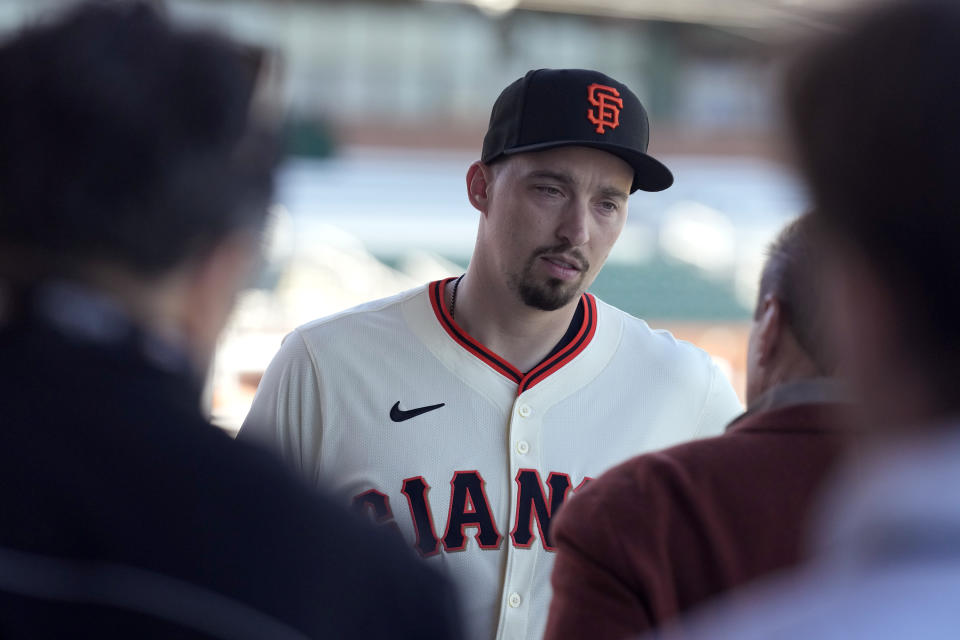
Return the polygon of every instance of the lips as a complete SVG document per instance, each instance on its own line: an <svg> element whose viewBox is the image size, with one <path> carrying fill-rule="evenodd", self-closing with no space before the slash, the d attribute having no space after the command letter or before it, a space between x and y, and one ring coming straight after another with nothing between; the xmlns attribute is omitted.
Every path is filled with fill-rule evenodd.
<svg viewBox="0 0 960 640"><path fill-rule="evenodd" d="M556 256L546 255L541 257L548 262L560 268L581 271L585 270L585 269L581 262L575 258L563 256Z"/></svg>
<svg viewBox="0 0 960 640"><path fill-rule="evenodd" d="M540 256L547 271L552 277L565 281L571 281L579 278L585 269L582 262L574 258L566 256L548 255Z"/></svg>

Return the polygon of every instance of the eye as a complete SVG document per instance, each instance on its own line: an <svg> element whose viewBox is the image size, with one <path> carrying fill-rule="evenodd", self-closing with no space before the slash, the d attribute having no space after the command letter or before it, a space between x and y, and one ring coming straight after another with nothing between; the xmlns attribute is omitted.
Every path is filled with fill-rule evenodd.
<svg viewBox="0 0 960 640"><path fill-rule="evenodd" d="M620 205L616 202L607 200L609 201L601 201L598 205L601 212L605 214L610 215L617 213L620 209Z"/></svg>
<svg viewBox="0 0 960 640"><path fill-rule="evenodd" d="M535 187L537 191L544 195L554 197L559 197L563 195L561 189L551 185L538 185Z"/></svg>

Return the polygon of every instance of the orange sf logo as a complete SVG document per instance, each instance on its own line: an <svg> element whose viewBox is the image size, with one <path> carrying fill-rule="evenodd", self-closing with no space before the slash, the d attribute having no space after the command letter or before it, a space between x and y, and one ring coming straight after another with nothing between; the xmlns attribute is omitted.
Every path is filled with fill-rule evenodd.
<svg viewBox="0 0 960 640"><path fill-rule="evenodd" d="M609 86L593 83L588 88L588 101L598 109L588 109L588 118L591 123L595 124L597 133L605 134L604 127L615 128L619 125L619 114L623 106L623 102L617 89Z"/></svg>

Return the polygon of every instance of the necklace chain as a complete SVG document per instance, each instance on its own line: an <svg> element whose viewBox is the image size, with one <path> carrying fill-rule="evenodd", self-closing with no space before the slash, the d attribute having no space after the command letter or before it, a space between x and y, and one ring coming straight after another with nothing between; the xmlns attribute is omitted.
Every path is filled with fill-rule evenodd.
<svg viewBox="0 0 960 640"><path fill-rule="evenodd" d="M455 307L458 289L458 288L463 277L462 275L456 279L453 286L451 302L449 308L451 319L455 318Z"/></svg>

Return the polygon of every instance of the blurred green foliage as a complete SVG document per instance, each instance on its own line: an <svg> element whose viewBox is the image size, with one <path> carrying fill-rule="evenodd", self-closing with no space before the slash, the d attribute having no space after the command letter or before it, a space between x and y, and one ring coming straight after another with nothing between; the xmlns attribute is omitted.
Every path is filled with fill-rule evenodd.
<svg viewBox="0 0 960 640"><path fill-rule="evenodd" d="M283 134L284 154L292 156L301 156L317 158L325 158L333 156L337 150L338 144L331 125L325 120L301 118L288 118L284 125Z"/></svg>

